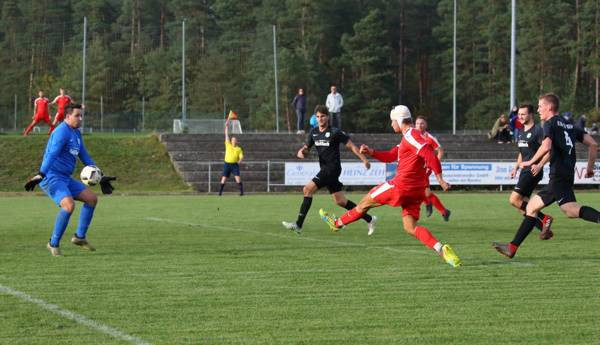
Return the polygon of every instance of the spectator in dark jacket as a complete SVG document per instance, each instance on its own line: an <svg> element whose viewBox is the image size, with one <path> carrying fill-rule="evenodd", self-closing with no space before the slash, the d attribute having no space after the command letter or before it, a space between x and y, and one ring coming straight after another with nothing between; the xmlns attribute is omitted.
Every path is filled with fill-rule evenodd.
<svg viewBox="0 0 600 345"><path fill-rule="evenodd" d="M585 114L582 114L578 119L576 125L578 127L582 129L587 132L586 127L586 118Z"/></svg>
<svg viewBox="0 0 600 345"><path fill-rule="evenodd" d="M305 134L304 127L304 118L306 111L306 97L304 93L304 89L299 87L297 95L293 98L292 104L296 112L297 120L297 134Z"/></svg>

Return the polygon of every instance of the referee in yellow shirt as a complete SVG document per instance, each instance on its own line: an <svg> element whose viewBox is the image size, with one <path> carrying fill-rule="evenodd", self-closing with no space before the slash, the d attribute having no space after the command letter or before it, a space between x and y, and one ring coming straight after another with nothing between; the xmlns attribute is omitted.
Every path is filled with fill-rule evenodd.
<svg viewBox="0 0 600 345"><path fill-rule="evenodd" d="M222 195L226 180L233 173L236 182L239 186L240 192L240 196L244 195L243 190L243 186L240 175L239 165L244 157L242 148L237 145L237 138L232 135L231 141L228 134L229 120L227 118L225 125L225 155L222 176L220 183L220 187L219 196Z"/></svg>

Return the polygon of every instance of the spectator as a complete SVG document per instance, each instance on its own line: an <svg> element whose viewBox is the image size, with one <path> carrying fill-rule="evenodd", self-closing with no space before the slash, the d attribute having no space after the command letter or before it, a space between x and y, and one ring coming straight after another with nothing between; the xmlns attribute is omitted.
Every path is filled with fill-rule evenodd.
<svg viewBox="0 0 600 345"><path fill-rule="evenodd" d="M343 106L343 98L341 94L337 92L337 87L333 84L330 89L331 93L327 97L326 102L326 106L328 109L330 116L330 127L335 128L341 129L341 109Z"/></svg>
<svg viewBox="0 0 600 345"><path fill-rule="evenodd" d="M521 122L518 117L518 107L514 106L511 111L509 115L509 117L510 129L513 134L513 141L516 142L518 141L519 133L522 128L523 128L523 124Z"/></svg>
<svg viewBox="0 0 600 345"><path fill-rule="evenodd" d="M573 114L570 112L564 112L562 115L564 119L568 122L572 124L574 123Z"/></svg>
<svg viewBox="0 0 600 345"><path fill-rule="evenodd" d="M508 120L504 114L500 114L499 118L496 120L492 129L488 134L488 139L498 140L498 144L507 143L511 143L511 136L509 128L509 124Z"/></svg>
<svg viewBox="0 0 600 345"><path fill-rule="evenodd" d="M599 131L597 123L593 123L592 127L590 129L590 134L595 135L596 133L597 135Z"/></svg>
<svg viewBox="0 0 600 345"><path fill-rule="evenodd" d="M306 111L306 97L303 88L299 88L297 95L293 98L292 104L295 110L297 118L297 130L296 134L305 134L304 127L304 119Z"/></svg>
<svg viewBox="0 0 600 345"><path fill-rule="evenodd" d="M582 114L578 119L576 123L576 126L582 129L587 132L586 127L586 118L585 114Z"/></svg>

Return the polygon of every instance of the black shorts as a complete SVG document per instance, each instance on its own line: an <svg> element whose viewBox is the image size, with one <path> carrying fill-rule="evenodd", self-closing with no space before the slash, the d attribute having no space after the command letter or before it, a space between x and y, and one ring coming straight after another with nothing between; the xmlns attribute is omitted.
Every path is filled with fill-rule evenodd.
<svg viewBox="0 0 600 345"><path fill-rule="evenodd" d="M576 200L575 195L573 189L574 177L567 178L563 177L550 176L549 184L545 188L541 190L538 194L542 199L546 207L556 201L559 206L569 202L575 202Z"/></svg>
<svg viewBox="0 0 600 345"><path fill-rule="evenodd" d="M330 194L336 193L342 190L343 184L339 181L339 177L342 171L336 171L320 170L316 176L311 180L316 184L319 189L324 187L328 187L327 188Z"/></svg>
<svg viewBox="0 0 600 345"><path fill-rule="evenodd" d="M530 170L526 170L521 172L519 179L514 189L514 191L523 196L529 198L535 188L543 178L543 171L540 171L535 177Z"/></svg>
<svg viewBox="0 0 600 345"><path fill-rule="evenodd" d="M237 163L229 163L225 162L223 168L222 176L227 177L228 177L232 174L235 176L240 176L239 164Z"/></svg>

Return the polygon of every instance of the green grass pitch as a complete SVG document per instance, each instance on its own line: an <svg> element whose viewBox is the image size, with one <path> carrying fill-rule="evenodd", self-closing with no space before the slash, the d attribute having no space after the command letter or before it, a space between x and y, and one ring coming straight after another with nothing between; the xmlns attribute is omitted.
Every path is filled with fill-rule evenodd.
<svg viewBox="0 0 600 345"><path fill-rule="evenodd" d="M438 213L421 220L442 242L450 243L463 260L465 266L455 270L401 229L400 209L381 207L371 212L381 218L376 233L368 238L363 220L334 235L316 216L320 207L342 213L327 194L317 194L301 236L282 229L281 220L294 220L302 199L300 195L198 196L123 196L101 197L88 237L99 250L90 254L68 243L78 221L79 203L62 242L64 257L52 258L45 248L57 209L47 197L0 197L0 344L341 344L598 344L600 337L600 225L565 218L554 205L547 212L555 216L553 241L539 241L535 229L513 261L500 256L489 246L493 240L510 241L520 222L520 216L508 205L506 193L446 193L439 196L453 212L451 220L446 224ZM93 321L92 327L46 309L40 303L53 306ZM578 193L580 202L600 208L600 195L596 192ZM8 288L36 299L37 304L7 292ZM127 339L99 329L105 326L131 337ZM362 195L354 194L349 198L357 202Z"/></svg>

